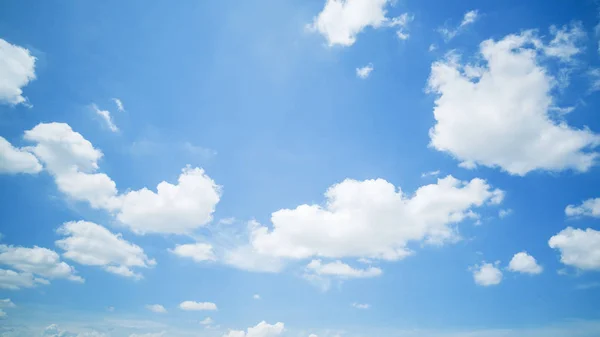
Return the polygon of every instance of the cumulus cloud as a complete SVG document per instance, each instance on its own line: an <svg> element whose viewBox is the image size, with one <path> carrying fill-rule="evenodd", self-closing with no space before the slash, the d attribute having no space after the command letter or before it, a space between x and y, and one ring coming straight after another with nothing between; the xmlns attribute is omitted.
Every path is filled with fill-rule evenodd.
<svg viewBox="0 0 600 337"><path fill-rule="evenodd" d="M363 31L366 27L376 28L394 26L405 26L410 21L406 15L403 20L403 16L391 19L386 16L386 7L393 1L389 0L327 0L323 9L306 28L310 31L317 32L324 36L330 46L338 45L345 46L350 46L355 43L357 35Z"/></svg>
<svg viewBox="0 0 600 337"><path fill-rule="evenodd" d="M334 276L342 278L367 278L380 276L382 272L381 268L371 267L364 269L356 269L338 260L338 261L323 264L320 260L312 260L306 267L307 272L316 274L317 275Z"/></svg>
<svg viewBox="0 0 600 337"><path fill-rule="evenodd" d="M179 304L179 308L182 310L189 311L212 311L217 310L217 307L215 303L209 302L184 301Z"/></svg>
<svg viewBox="0 0 600 337"><path fill-rule="evenodd" d="M96 104L92 104L92 108L96 115L100 117L108 128L109 128L109 130L113 132L117 132L119 130L117 126L114 123L111 116L110 112L107 110L100 110Z"/></svg>
<svg viewBox="0 0 600 337"><path fill-rule="evenodd" d="M483 262L482 264L476 265L472 267L473 277L476 284L482 286L491 286L500 284L502 280L503 276L501 270L497 268L498 262L495 263L495 264Z"/></svg>
<svg viewBox="0 0 600 337"><path fill-rule="evenodd" d="M36 58L32 56L29 50L20 46L14 45L0 38L0 77L3 81L0 81L0 103L12 105L27 103L27 99L23 95L22 88L36 78L35 71L35 66Z"/></svg>
<svg viewBox="0 0 600 337"><path fill-rule="evenodd" d="M31 248L0 245L0 264L10 267L24 274L6 274L6 276L15 279L21 279L27 284L35 285L37 281L34 277L28 275L35 275L41 278L48 279L67 279L72 281L81 282L85 281L81 277L76 275L75 269L64 262L60 261L59 255L55 252L48 249L35 246Z"/></svg>
<svg viewBox="0 0 600 337"><path fill-rule="evenodd" d="M511 174L523 176L534 170L561 171L568 169L584 172L594 165L599 154L591 150L600 144L600 136L587 129L576 129L561 121L556 121L551 118L550 110L553 105L552 89L556 82L547 69L538 63L537 56L544 51L543 43L531 30L517 35L509 35L498 41L486 40L480 44L480 54L484 65L461 64L459 56L452 54L440 61L433 63L428 84L429 90L437 95L434 111L436 123L430 131L431 147L450 154L460 161L462 167L473 168L477 166L498 167Z"/></svg>
<svg viewBox="0 0 600 337"><path fill-rule="evenodd" d="M153 304L149 305L146 305L146 309L155 313L167 313L167 310L162 305L158 304Z"/></svg>
<svg viewBox="0 0 600 337"><path fill-rule="evenodd" d="M36 277L32 274L23 272L23 273L16 272L12 270L0 269L0 288L12 290L18 290L24 288L30 288L35 287L41 284L48 285L49 281L45 279Z"/></svg>
<svg viewBox="0 0 600 337"><path fill-rule="evenodd" d="M600 270L600 231L589 228L585 230L568 227L552 237L551 237L548 243L550 247L559 251L561 256L560 259L563 264L574 267L581 270Z"/></svg>
<svg viewBox="0 0 600 337"><path fill-rule="evenodd" d="M537 262L535 258L526 252L520 252L515 254L511 260L508 267L509 271L531 274L538 274L542 273L543 269Z"/></svg>
<svg viewBox="0 0 600 337"><path fill-rule="evenodd" d="M120 222L138 234L152 233L179 234L187 234L193 230L210 222L216 205L220 199L221 188L200 168L187 167L183 169L176 185L164 181L158 184L156 192L144 188L119 194L114 181L107 174L95 172L99 169L98 162L104 155L79 133L72 130L68 124L60 123L41 123L32 129L25 132L25 139L36 143L31 150L54 178L59 190L73 200L88 202L92 208L104 209L114 214Z"/></svg>
<svg viewBox="0 0 600 337"><path fill-rule="evenodd" d="M568 205L565 209L565 214L569 217L575 217L586 216L591 217L600 218L600 198L593 198L584 201L579 205Z"/></svg>
<svg viewBox="0 0 600 337"><path fill-rule="evenodd" d="M452 39L464 30L466 26L473 24L478 18L479 14L477 10L472 10L465 13L461 22L458 26L454 28L450 28L444 27L437 29L447 42Z"/></svg>
<svg viewBox="0 0 600 337"><path fill-rule="evenodd" d="M304 259L316 256L327 258L369 258L391 260L398 260L412 253L406 246L410 241L438 244L456 241L459 237L456 225L466 219L473 219L478 216L472 209L485 205L501 203L504 192L491 187L484 180L477 178L467 181L460 181L450 175L432 184L422 186L410 197L390 183L382 179L359 181L348 179L329 188L325 194L326 200L324 205L301 205L293 209L284 209L274 212L271 217L272 229L258 224L251 229L251 243L258 253L284 258Z"/></svg>
<svg viewBox="0 0 600 337"><path fill-rule="evenodd" d="M240 330L231 330L227 333L222 336L224 337L272 337L279 336L284 330L284 323L280 322L273 324L266 323L264 320L253 327L249 327L246 331Z"/></svg>
<svg viewBox="0 0 600 337"><path fill-rule="evenodd" d="M365 66L360 68L356 68L356 73L357 77L361 79L365 79L369 77L370 74L373 70L374 69L372 64L370 62L369 64Z"/></svg>
<svg viewBox="0 0 600 337"><path fill-rule="evenodd" d="M75 222L67 222L56 231L66 238L56 241L56 245L60 248L64 250L63 256L78 263L85 265L99 266L109 272L123 276L140 279L142 275L133 271L132 268L146 268L156 265L155 260L147 258L142 248L123 239L121 234L114 234L104 227L94 223L85 221L79 221Z"/></svg>
<svg viewBox="0 0 600 337"><path fill-rule="evenodd" d="M121 196L121 206L117 219L138 234L153 233L163 233L186 234L197 228L210 222L216 205L220 199L221 189L202 169L188 167L183 169L178 179L178 184L174 185L164 181L158 184L156 192L144 188L140 190L128 192Z"/></svg>
<svg viewBox="0 0 600 337"><path fill-rule="evenodd" d="M14 174L21 173L34 174L41 171L42 167L36 157L25 149L14 148L6 139L0 136L0 174Z"/></svg>
<svg viewBox="0 0 600 337"><path fill-rule="evenodd" d="M30 149L44 165L47 171L54 176L58 189L71 199L79 201L87 201L94 208L114 209L118 207L119 202L117 196L116 184L105 173L94 173L98 168L98 162L104 154L100 150L94 148L90 142L83 137L80 133L73 131L69 125L64 123L40 123L32 129L25 132L25 139L37 144Z"/></svg>
<svg viewBox="0 0 600 337"><path fill-rule="evenodd" d="M190 258L197 262L210 261L214 261L216 258L214 254L212 245L203 243L197 243L193 244L187 244L177 245L171 252L181 257L185 257Z"/></svg>

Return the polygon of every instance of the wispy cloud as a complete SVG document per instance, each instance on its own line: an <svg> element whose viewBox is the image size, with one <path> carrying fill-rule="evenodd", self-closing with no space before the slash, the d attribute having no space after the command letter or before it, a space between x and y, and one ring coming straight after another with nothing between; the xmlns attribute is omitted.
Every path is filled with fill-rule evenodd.
<svg viewBox="0 0 600 337"><path fill-rule="evenodd" d="M101 118L106 125L112 132L116 132L119 130L117 126L114 123L111 116L110 112L107 110L101 110L96 104L92 104L92 108L95 113Z"/></svg>
<svg viewBox="0 0 600 337"><path fill-rule="evenodd" d="M371 63L369 63L369 64L365 66L360 68L356 68L356 75L361 79L365 79L369 77L371 72L374 70L373 64Z"/></svg>
<svg viewBox="0 0 600 337"><path fill-rule="evenodd" d="M465 13L461 22L459 26L455 28L440 27L437 32L440 32L446 41L448 41L452 39L465 29L465 27L472 24L478 20L479 14L477 10L472 10Z"/></svg>
<svg viewBox="0 0 600 337"><path fill-rule="evenodd" d="M124 112L125 110L124 106L122 102L119 98L112 98L112 101L116 104L118 112Z"/></svg>

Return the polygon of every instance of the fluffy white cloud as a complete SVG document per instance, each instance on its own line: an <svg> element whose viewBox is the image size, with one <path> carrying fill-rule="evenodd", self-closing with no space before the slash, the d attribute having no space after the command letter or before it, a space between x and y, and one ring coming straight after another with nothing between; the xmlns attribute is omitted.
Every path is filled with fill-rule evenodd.
<svg viewBox="0 0 600 337"><path fill-rule="evenodd" d="M517 35L509 35L498 41L488 40L481 43L480 48L483 65L462 65L457 55L452 55L432 65L428 85L430 91L438 95L435 102L434 115L436 123L430 131L431 146L437 150L449 153L462 162L461 167L472 168L481 165L491 167L498 167L514 175L524 175L533 170L561 171L567 169L586 171L595 163L599 153L589 151L600 144L600 137L587 129L574 129L565 122L552 120L549 110L553 105L552 91L555 81L546 69L537 62L537 55L543 51L543 44L530 30Z"/></svg>
<svg viewBox="0 0 600 337"><path fill-rule="evenodd" d="M488 286L497 285L501 283L503 276L502 272L495 266L499 263L497 261L495 264L483 262L481 265L477 265L472 268L473 273L473 277L477 285Z"/></svg>
<svg viewBox="0 0 600 337"><path fill-rule="evenodd" d="M352 303L352 307L359 309L369 309L370 307L370 305L365 303L366 304L356 303Z"/></svg>
<svg viewBox="0 0 600 337"><path fill-rule="evenodd" d="M23 173L34 174L41 171L42 167L35 156L26 150L13 147L4 137L0 137L0 174L10 174Z"/></svg>
<svg viewBox="0 0 600 337"><path fill-rule="evenodd" d="M250 245L242 245L225 251L221 260L226 264L238 269L255 272L262 272L273 273L281 271L284 267L284 261L280 258L268 254L268 252L264 253L259 253L255 248Z"/></svg>
<svg viewBox="0 0 600 337"><path fill-rule="evenodd" d="M566 265L574 267L583 270L600 270L600 231L589 228L585 230L568 227L559 233L551 237L548 243L551 248L558 249L561 255L561 262Z"/></svg>
<svg viewBox="0 0 600 337"><path fill-rule="evenodd" d="M179 308L182 310L189 311L201 311L205 310L212 311L217 310L217 307L215 303L209 302L184 301L179 304Z"/></svg>
<svg viewBox="0 0 600 337"><path fill-rule="evenodd" d="M356 74L358 78L364 79L368 78L370 74L373 70L374 69L372 64L370 62L369 64L365 66L360 68L356 68Z"/></svg>
<svg viewBox="0 0 600 337"><path fill-rule="evenodd" d="M55 279L61 278L79 282L85 281L79 276L75 275L75 269L64 262L60 261L59 255L54 251L36 246L32 248L8 246L6 245L0 245L0 264L5 265L24 273L37 275L44 278Z"/></svg>
<svg viewBox="0 0 600 337"><path fill-rule="evenodd" d="M210 261L214 261L216 258L214 254L212 245L203 243L197 243L193 244L187 244L177 245L171 252L179 256L184 257L190 258L197 262Z"/></svg>
<svg viewBox="0 0 600 337"><path fill-rule="evenodd" d="M65 251L63 254L64 257L84 265L102 266L106 271L127 277L141 278L141 275L131 270L134 267L146 268L156 265L155 260L147 258L142 248L123 239L121 234L114 234L105 228L92 222L82 221L76 222L67 222L56 231L66 237L60 240L56 241L56 245Z"/></svg>
<svg viewBox="0 0 600 337"><path fill-rule="evenodd" d="M251 229L251 243L258 253L279 257L302 259L317 256L329 258L359 257L394 260L405 257L411 253L406 246L412 241L436 244L455 241L458 237L457 224L467 218L475 219L477 215L472 209L486 204L496 204L501 202L504 193L500 190L491 188L484 180L477 178L467 182L458 180L451 176L447 176L436 183L422 186L411 196L406 195L392 184L382 179L359 181L348 179L329 188L325 194L326 200L325 205L301 205L294 209L284 209L274 212L271 217L273 225L272 229L258 225Z"/></svg>
<svg viewBox="0 0 600 337"><path fill-rule="evenodd" d="M272 325L262 321L253 327L249 327L245 333L243 330L231 330L226 334L223 335L223 337L272 337L279 336L284 330L284 323L278 322Z"/></svg>
<svg viewBox="0 0 600 337"><path fill-rule="evenodd" d="M452 29L446 27L437 29L442 35L447 42L457 35L467 26L474 23L478 18L478 10L472 10L465 13L461 22L458 27Z"/></svg>
<svg viewBox="0 0 600 337"><path fill-rule="evenodd" d="M581 22L574 22L569 25L566 25L560 28L553 26L550 27L550 32L554 37L544 49L544 51L547 55L559 58L563 61L568 62L572 60L572 57L582 52L582 48L580 45L584 40L587 35L584 30Z"/></svg>
<svg viewBox="0 0 600 337"><path fill-rule="evenodd" d="M117 126L114 123L111 116L110 112L107 110L103 110L99 109L97 105L93 104L92 103L92 108L95 113L100 117L109 129L109 130L113 132L117 132L119 130Z"/></svg>
<svg viewBox="0 0 600 337"><path fill-rule="evenodd" d="M221 188L201 169L186 167L178 178L178 184L174 185L164 181L158 184L156 193L145 188L137 191L131 191L121 196L122 205L116 218L135 232L140 234L149 233L164 233L185 234L210 222L216 205L219 201Z"/></svg>
<svg viewBox="0 0 600 337"><path fill-rule="evenodd" d="M526 252L520 252L515 254L511 260L508 267L509 271L531 274L540 274L544 269L539 265L534 257L530 255Z"/></svg>
<svg viewBox="0 0 600 337"><path fill-rule="evenodd" d="M593 217L600 218L600 198L589 199L584 201L579 205L568 205L565 209L565 214L570 217L587 216Z"/></svg>
<svg viewBox="0 0 600 337"><path fill-rule="evenodd" d="M114 209L118 207L120 201L116 198L117 192L116 185L105 173L94 173L98 168L98 161L103 155L101 151L94 148L91 143L80 134L72 130L68 124L62 123L40 123L32 129L25 132L24 139L37 143L30 150L42 161L49 173L53 175L60 191L74 200L89 202L92 207L97 208Z"/></svg>
<svg viewBox="0 0 600 337"><path fill-rule="evenodd" d="M385 26L405 26L410 22L412 17L405 15L391 19L386 17L386 6L393 1L390 0L327 0L323 9L314 19L312 24L306 27L311 31L318 32L325 37L328 42L329 46L337 45L346 46L352 46L356 40L356 36L367 27L377 28Z"/></svg>
<svg viewBox="0 0 600 337"><path fill-rule="evenodd" d="M23 96L22 88L36 78L35 73L35 64L36 58L32 56L29 50L19 46L10 43L0 38L0 103L14 105L27 102L27 99Z"/></svg>
<svg viewBox="0 0 600 337"><path fill-rule="evenodd" d="M0 288L12 290L18 290L22 288L31 288L41 284L50 284L47 280L40 278L36 278L33 274L24 272L23 273L19 273L12 270L0 269Z"/></svg>
<svg viewBox="0 0 600 337"><path fill-rule="evenodd" d="M149 305L146 305L146 309L156 313L165 313L168 311L162 305L158 304L153 304Z"/></svg>
<svg viewBox="0 0 600 337"><path fill-rule="evenodd" d="M369 267L366 269L356 269L338 260L338 261L323 264L320 260L313 260L306 266L307 272L322 276L334 276L342 278L367 278L380 276L382 272L381 268Z"/></svg>

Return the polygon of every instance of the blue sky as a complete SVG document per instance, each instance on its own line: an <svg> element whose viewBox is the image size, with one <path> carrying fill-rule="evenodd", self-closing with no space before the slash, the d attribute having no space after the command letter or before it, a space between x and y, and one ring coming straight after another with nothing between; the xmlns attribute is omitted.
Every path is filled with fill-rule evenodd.
<svg viewBox="0 0 600 337"><path fill-rule="evenodd" d="M0 336L92 336L361 337L365 336L431 337L591 337L600 334L600 229L599 120L600 60L598 5L592 1L509 1L270 0L264 1L96 2L7 2L0 5L0 137Z"/></svg>

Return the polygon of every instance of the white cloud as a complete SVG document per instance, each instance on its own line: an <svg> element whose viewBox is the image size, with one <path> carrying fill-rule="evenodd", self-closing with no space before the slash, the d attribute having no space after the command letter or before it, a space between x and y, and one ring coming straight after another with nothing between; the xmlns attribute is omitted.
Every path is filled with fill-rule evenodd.
<svg viewBox="0 0 600 337"><path fill-rule="evenodd" d="M547 55L559 58L564 62L568 62L572 60L572 57L582 52L582 47L580 45L586 37L586 33L581 22L573 22L568 26L566 25L560 28L553 26L550 27L550 32L554 37L545 48L544 51Z"/></svg>
<svg viewBox="0 0 600 337"><path fill-rule="evenodd" d="M152 333L148 333L138 334L134 333L129 335L129 337L164 337L166 332L162 331L163 332Z"/></svg>
<svg viewBox="0 0 600 337"><path fill-rule="evenodd" d="M31 288L41 284L49 285L49 281L41 278L36 278L33 274L24 272L25 273L19 273L12 270L0 269L0 288L12 290L18 290L22 288Z"/></svg>
<svg viewBox="0 0 600 337"><path fill-rule="evenodd" d="M10 174L23 173L34 174L39 172L42 170L42 166L34 155L24 149L15 148L4 138L0 136L0 174Z"/></svg>
<svg viewBox="0 0 600 337"><path fill-rule="evenodd" d="M15 306L15 304L9 299L0 299L0 319L2 319L6 317L7 315L4 309L9 308L14 308Z"/></svg>
<svg viewBox="0 0 600 337"><path fill-rule="evenodd" d="M474 23L478 18L478 10L472 10L465 13L461 22L459 26L455 28L446 28L448 27L439 28L438 30L442 35L446 41L449 41L461 32L467 26Z"/></svg>
<svg viewBox="0 0 600 337"><path fill-rule="evenodd" d="M44 337L109 337L105 334L94 330L89 330L77 332L74 332L61 329L56 324L52 324L45 328L41 336Z"/></svg>
<svg viewBox="0 0 600 337"><path fill-rule="evenodd" d="M600 198L594 198L583 201L580 205L568 205L565 209L565 214L570 217L588 216L591 217L600 218Z"/></svg>
<svg viewBox="0 0 600 337"><path fill-rule="evenodd" d="M137 191L131 191L121 196L122 205L116 218L133 231L139 234L152 233L162 233L185 234L210 222L216 205L220 201L221 188L205 173L203 169L186 167L178 178L178 184L174 185L164 181L158 184L156 193L145 188Z"/></svg>
<svg viewBox="0 0 600 337"><path fill-rule="evenodd" d="M561 262L566 265L574 267L583 270L600 270L600 232L590 228L585 230L568 227L559 233L551 237L548 243L551 248L559 250L561 255Z"/></svg>
<svg viewBox="0 0 600 337"><path fill-rule="evenodd" d="M253 327L249 327L245 333L243 330L231 330L226 334L223 335L223 337L272 337L279 336L284 330L284 323L278 322L272 325L262 321Z"/></svg>
<svg viewBox="0 0 600 337"><path fill-rule="evenodd" d="M76 275L75 269L64 262L60 261L59 255L55 252L48 249L35 246L31 248L0 245L0 264L8 266L23 273L36 275L43 278L52 279L66 279L77 282L81 282L85 281L81 277ZM23 279L29 279L28 276Z"/></svg>
<svg viewBox="0 0 600 337"><path fill-rule="evenodd" d="M105 228L92 222L82 221L77 222L67 222L57 230L58 233L67 237L60 240L56 241L56 245L65 251L63 254L64 257L84 265L100 266L107 271L116 274L127 277L141 278L141 275L131 270L132 267L147 268L156 265L155 260L147 258L142 248L123 239L121 234L114 234Z"/></svg>
<svg viewBox="0 0 600 337"><path fill-rule="evenodd" d="M357 302L353 303L352 302L352 307L359 309L369 309L370 307L370 305L368 304L355 303Z"/></svg>
<svg viewBox="0 0 600 337"><path fill-rule="evenodd" d="M368 78L370 74L374 69L372 64L370 62L369 64L361 68L356 68L356 74L360 79L364 79Z"/></svg>
<svg viewBox="0 0 600 337"><path fill-rule="evenodd" d="M438 47L434 44L430 44L429 48L428 46L428 51L431 52L435 51L437 48Z"/></svg>
<svg viewBox="0 0 600 337"><path fill-rule="evenodd" d="M357 35L367 27L378 28L384 26L396 26L402 23L402 16L398 18L392 19L387 18L385 7L393 1L387 0L327 0L323 9L314 19L312 24L307 25L308 30L314 32L318 32L325 37L329 45L351 46L355 43Z"/></svg>
<svg viewBox="0 0 600 337"><path fill-rule="evenodd" d="M503 276L502 272L495 266L500 262L496 262L495 264L483 262L481 265L476 265L472 267L473 275L476 284L482 286L488 286L497 285L501 283Z"/></svg>
<svg viewBox="0 0 600 337"><path fill-rule="evenodd" d="M500 209L498 213L499 218L504 218L512 214L513 213L512 209Z"/></svg>
<svg viewBox="0 0 600 337"><path fill-rule="evenodd" d="M179 304L179 308L182 310L189 311L205 311L203 310L212 311L217 310L217 307L215 303L209 302L184 301Z"/></svg>
<svg viewBox="0 0 600 337"><path fill-rule="evenodd" d="M36 78L35 71L35 66L36 58L32 56L29 50L19 46L10 43L0 38L0 80L0 103L15 105L23 103L27 104L27 100L23 95L22 88Z"/></svg>
<svg viewBox="0 0 600 337"><path fill-rule="evenodd" d="M380 276L382 272L381 268L369 267L366 269L356 269L338 260L338 261L323 264L320 260L312 260L306 267L307 273L313 273L320 276L333 276L343 278L368 278Z"/></svg>
<svg viewBox="0 0 600 337"><path fill-rule="evenodd" d="M124 106L122 102L119 98L112 98L112 100L115 104L117 108L117 111L122 112L126 111L125 110Z"/></svg>
<svg viewBox="0 0 600 337"><path fill-rule="evenodd" d="M407 13L404 13L398 17L394 18L387 24L391 27L398 27L398 30L396 32L397 37L401 40L406 40L411 36L408 32L408 25L414 20L414 16Z"/></svg>
<svg viewBox="0 0 600 337"><path fill-rule="evenodd" d="M587 171L596 161L598 154L589 150L600 144L600 137L587 129L574 129L563 121L557 122L550 118L549 110L553 105L552 89L555 82L546 69L537 63L537 55L543 43L530 31L517 35L509 35L498 41L488 40L481 43L480 50L485 65L461 65L456 54L433 64L428 84L430 91L438 95L435 102L434 115L436 123L430 131L431 147L449 153L462 162L461 166L472 169L478 165L500 168L514 175L523 175L535 170L561 171L568 169Z"/></svg>
<svg viewBox="0 0 600 337"><path fill-rule="evenodd" d="M422 173L421 176L422 178L429 177L436 177L440 174L440 170L434 170L436 171L431 171Z"/></svg>
<svg viewBox="0 0 600 337"><path fill-rule="evenodd" d="M25 133L25 139L37 143L31 150L44 164L46 168L54 177L59 190L73 200L86 201L93 207L115 212L118 220L138 234L153 233L163 233L186 234L193 230L210 222L216 205L220 199L220 187L199 168L185 167L179 177L178 184L174 185L164 181L157 185L157 193L146 188L135 191L130 191L119 195L114 181L104 173L95 173L98 168L98 161L104 155L79 133L73 131L67 123L42 123Z"/></svg>
<svg viewBox="0 0 600 337"><path fill-rule="evenodd" d="M254 294L253 297L253 299L258 300L262 299L261 298L259 294Z"/></svg>
<svg viewBox="0 0 600 337"><path fill-rule="evenodd" d="M537 262L535 258L526 252L520 252L515 254L511 260L508 267L509 271L531 274L538 274L542 273L543 269Z"/></svg>
<svg viewBox="0 0 600 337"><path fill-rule="evenodd" d="M97 105L93 104L92 103L92 108L95 113L101 118L106 125L112 132L116 132L119 130L117 126L114 123L111 116L110 112L107 110L103 110L99 109Z"/></svg>
<svg viewBox="0 0 600 337"><path fill-rule="evenodd" d="M255 272L266 272L271 273L280 272L284 266L284 261L278 257L270 255L267 253L260 253L250 245L243 245L225 251L221 260L226 264L238 269Z"/></svg>
<svg viewBox="0 0 600 337"><path fill-rule="evenodd" d="M59 190L73 200L86 201L94 208L114 209L118 207L119 201L116 197L117 193L116 185L105 173L94 173L98 168L98 162L103 155L101 151L94 148L91 143L80 134L73 131L68 124L60 123L40 123L32 129L25 132L25 139L37 144L30 149L43 163L45 167L54 177Z"/></svg>
<svg viewBox="0 0 600 337"><path fill-rule="evenodd" d="M205 325L206 326L210 325L214 323L214 321L211 317L207 317L205 318L201 321L200 322L201 325Z"/></svg>
<svg viewBox="0 0 600 337"><path fill-rule="evenodd" d="M317 256L329 258L359 257L390 260L397 260L411 254L406 245L412 241L436 244L456 241L458 237L457 224L468 218L476 218L473 208L501 202L504 193L500 190L491 188L484 180L477 178L470 181L459 181L450 175L432 184L420 187L412 196L408 196L389 182L382 179L359 181L348 179L329 188L325 194L326 200L325 205L301 205L293 209L284 209L274 212L271 217L272 229L258 224L251 229L251 243L258 253L277 257L303 259Z"/></svg>
<svg viewBox="0 0 600 337"><path fill-rule="evenodd" d="M179 256L184 257L190 258L197 262L210 261L214 261L216 258L213 252L213 248L210 244L200 243L195 243L193 244L187 244L177 245L171 252Z"/></svg>
<svg viewBox="0 0 600 337"><path fill-rule="evenodd" d="M167 310L162 305L158 304L153 304L149 305L146 305L146 309L155 313L167 313Z"/></svg>

